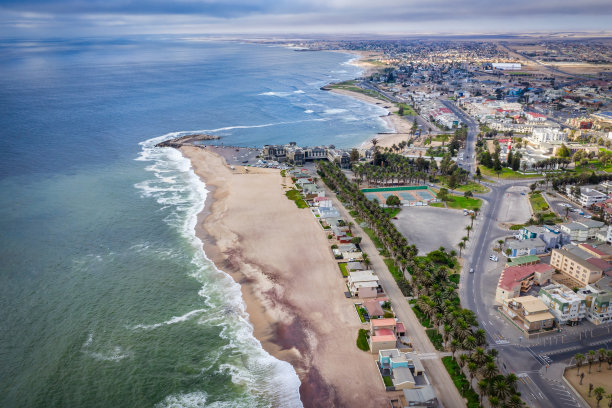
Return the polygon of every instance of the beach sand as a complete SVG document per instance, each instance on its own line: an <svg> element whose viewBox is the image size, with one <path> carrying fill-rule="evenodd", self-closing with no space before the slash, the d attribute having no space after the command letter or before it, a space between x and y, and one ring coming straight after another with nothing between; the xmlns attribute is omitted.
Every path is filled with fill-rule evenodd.
<svg viewBox="0 0 612 408"><path fill-rule="evenodd" d="M306 407L321 407L344 406L375 407L387 404L389 396L385 391L372 354L358 350L355 343L358 330L362 327L351 300L344 297L346 286L331 252L326 235L309 209L298 209L294 202L286 198L284 192L292 181L281 177L278 170L269 169L236 167L232 171L222 157L209 148L181 147L181 152L190 160L195 171L213 192L208 198L206 207L199 217L196 233L202 240L207 254L221 270L229 273L240 284L255 335L266 350L276 357L289 362L294 366L302 382L300 389L301 398Z"/></svg>
<svg viewBox="0 0 612 408"><path fill-rule="evenodd" d="M380 116L387 124L389 128L389 133L379 133L374 136L378 141L377 146L384 147L390 147L394 144L398 144L402 141L408 141L412 136L410 133L413 125L412 121L404 119L397 115L398 108L393 103L384 101L367 95L343 89L332 89L329 91L340 94L385 108L392 114L390 115ZM371 139L362 143L358 148L367 149L372 147Z"/></svg>

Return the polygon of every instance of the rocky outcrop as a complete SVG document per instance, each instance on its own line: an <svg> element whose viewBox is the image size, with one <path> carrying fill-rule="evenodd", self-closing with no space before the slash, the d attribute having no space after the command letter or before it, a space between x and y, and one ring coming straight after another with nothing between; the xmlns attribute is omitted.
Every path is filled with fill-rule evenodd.
<svg viewBox="0 0 612 408"><path fill-rule="evenodd" d="M207 134L189 134L191 135L187 135L174 139L170 139L159 143L154 146L157 147L173 147L177 148L185 145L189 145L195 142L199 141L212 140L216 140L220 139L220 136L211 135Z"/></svg>

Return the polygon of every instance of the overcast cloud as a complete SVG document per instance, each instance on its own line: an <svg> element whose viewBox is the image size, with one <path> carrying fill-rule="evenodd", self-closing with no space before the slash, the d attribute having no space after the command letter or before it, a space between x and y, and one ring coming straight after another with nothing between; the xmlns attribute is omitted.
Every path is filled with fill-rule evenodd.
<svg viewBox="0 0 612 408"><path fill-rule="evenodd" d="M279 34L287 33L356 34L467 33L512 33L558 31L609 31L612 27L612 0L509 0L503 1L485 0L305 0L185 0L3 0L0 4L0 36L36 36L159 33L230 34L252 33Z"/></svg>

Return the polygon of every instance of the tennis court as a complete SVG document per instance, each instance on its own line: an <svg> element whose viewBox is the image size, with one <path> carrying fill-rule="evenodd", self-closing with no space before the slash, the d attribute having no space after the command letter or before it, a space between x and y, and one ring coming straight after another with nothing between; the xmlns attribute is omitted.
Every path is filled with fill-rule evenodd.
<svg viewBox="0 0 612 408"><path fill-rule="evenodd" d="M362 191L368 199L372 200L376 198L381 204L384 204L389 196L394 195L399 197L403 205L408 205L412 206L417 205L425 205L428 203L436 200L436 194L427 186L411 186L407 187L395 187L375 188L363 189Z"/></svg>

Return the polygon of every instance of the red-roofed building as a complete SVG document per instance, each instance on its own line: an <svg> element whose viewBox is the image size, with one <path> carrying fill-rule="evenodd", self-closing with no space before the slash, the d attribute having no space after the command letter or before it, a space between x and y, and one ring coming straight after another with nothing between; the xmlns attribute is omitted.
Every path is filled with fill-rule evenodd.
<svg viewBox="0 0 612 408"><path fill-rule="evenodd" d="M370 320L370 351L375 354L382 350L393 348L396 348L397 344L398 336L401 336L405 334L405 329L403 323L397 321L393 318L385 318L381 319L374 319Z"/></svg>
<svg viewBox="0 0 612 408"><path fill-rule="evenodd" d="M503 304L504 299L509 299L520 296L521 292L526 293L534 283L541 285L549 282L555 270L552 266L542 263L537 264L513 266L506 268L502 273L499 279L495 299L498 304Z"/></svg>
<svg viewBox="0 0 612 408"><path fill-rule="evenodd" d="M528 120L531 121L541 122L546 121L547 117L545 115L533 112L527 112L525 115Z"/></svg>

